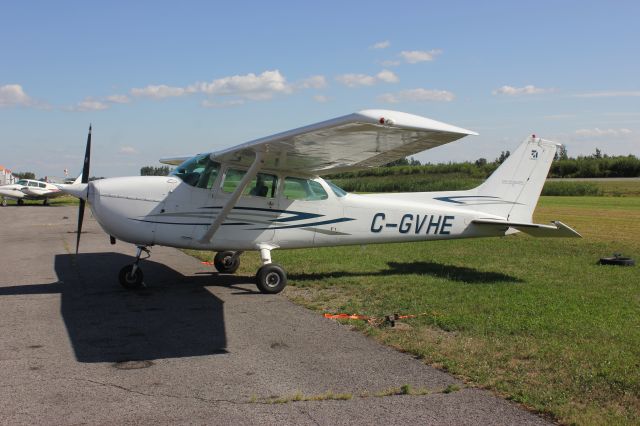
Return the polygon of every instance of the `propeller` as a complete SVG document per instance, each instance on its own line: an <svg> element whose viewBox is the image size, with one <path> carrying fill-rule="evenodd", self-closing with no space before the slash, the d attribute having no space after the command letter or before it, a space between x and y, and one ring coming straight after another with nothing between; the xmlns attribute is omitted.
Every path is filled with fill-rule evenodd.
<svg viewBox="0 0 640 426"><path fill-rule="evenodd" d="M88 184L90 163L91 140L91 136L92 128L90 124L87 140L82 172L81 183ZM77 234L76 249L76 254L78 254L81 233L83 222L84 213L86 201L84 198L80 198L79 208L78 213ZM88 185L87 187L87 195L88 193Z"/></svg>

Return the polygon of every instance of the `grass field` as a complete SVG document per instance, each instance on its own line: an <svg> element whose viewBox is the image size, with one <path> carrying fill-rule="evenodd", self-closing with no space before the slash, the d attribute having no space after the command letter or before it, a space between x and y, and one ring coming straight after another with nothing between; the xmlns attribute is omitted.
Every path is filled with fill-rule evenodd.
<svg viewBox="0 0 640 426"><path fill-rule="evenodd" d="M601 257L618 251L640 260L640 197L542 197L535 215L535 221L562 220L582 233L584 239L536 239L521 235L503 238L275 251L274 260L288 269L290 284L284 294L292 300L320 313L354 313L378 317L395 313L424 315L406 320L400 328L373 326L361 321L349 321L356 327L379 341L415 355L430 364L455 374L470 385L489 388L536 411L547 414L562 423L593 424L637 424L640 419L640 269L636 267L599 266L595 263ZM239 275L252 276L259 266L257 253L245 253ZM199 253L210 260L210 253Z"/></svg>
<svg viewBox="0 0 640 426"><path fill-rule="evenodd" d="M50 199L48 204L51 206L76 205L80 204L79 203L77 198L68 195L64 195L59 197ZM42 206L44 202L41 200L24 200L24 205L28 206L32 205L37 206L37 205ZM17 204L16 200L11 199L7 199L7 205L15 205Z"/></svg>

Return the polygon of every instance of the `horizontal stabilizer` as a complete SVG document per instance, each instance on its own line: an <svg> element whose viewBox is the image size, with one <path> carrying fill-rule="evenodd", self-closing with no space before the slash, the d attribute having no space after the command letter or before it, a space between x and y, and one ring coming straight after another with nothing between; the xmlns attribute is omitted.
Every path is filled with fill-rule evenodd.
<svg viewBox="0 0 640 426"><path fill-rule="evenodd" d="M581 235L570 227L559 221L553 221L552 225L548 225L529 223L520 223L489 219L477 219L472 221L473 224L485 227L493 227L497 230L503 230L506 232L509 227L535 237L558 237L581 238Z"/></svg>

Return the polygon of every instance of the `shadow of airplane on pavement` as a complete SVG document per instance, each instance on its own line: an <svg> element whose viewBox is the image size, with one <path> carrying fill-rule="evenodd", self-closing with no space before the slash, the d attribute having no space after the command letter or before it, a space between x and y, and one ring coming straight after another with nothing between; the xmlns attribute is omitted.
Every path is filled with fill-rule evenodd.
<svg viewBox="0 0 640 426"><path fill-rule="evenodd" d="M61 293L61 312L78 362L113 362L136 361L197 356L226 353L226 339L223 310L223 302L204 287L214 285L227 285L249 293L253 291L234 286L251 282L249 278L226 275L185 276L163 264L146 260L144 264L145 280L154 285L136 291L126 290L118 285L116 273L120 267L131 262L131 257L116 253L90 253L77 255L55 255L55 268L59 281L53 283L4 287L0 287L0 296Z"/></svg>

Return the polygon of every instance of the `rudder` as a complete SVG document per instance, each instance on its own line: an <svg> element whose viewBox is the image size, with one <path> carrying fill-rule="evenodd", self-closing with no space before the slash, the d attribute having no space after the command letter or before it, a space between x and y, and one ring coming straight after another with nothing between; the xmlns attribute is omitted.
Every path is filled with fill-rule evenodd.
<svg viewBox="0 0 640 426"><path fill-rule="evenodd" d="M479 197L485 198L487 202L474 206L474 209L506 218L507 221L530 222L549 170L556 153L559 144L539 138L530 137L515 150L484 183L470 192Z"/></svg>

